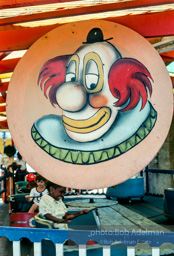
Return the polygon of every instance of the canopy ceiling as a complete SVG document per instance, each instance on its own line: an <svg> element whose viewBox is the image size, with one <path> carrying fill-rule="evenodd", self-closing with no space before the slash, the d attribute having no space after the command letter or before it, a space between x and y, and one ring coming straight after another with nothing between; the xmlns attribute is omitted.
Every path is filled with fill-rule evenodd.
<svg viewBox="0 0 174 256"><path fill-rule="evenodd" d="M40 37L54 28L70 22L93 19L101 19L119 23L128 27L134 30L146 38L155 48L158 51L166 65L170 64L174 59L174 1L170 0L112 0L87 0L83 1L77 0L61 0L57 1L53 0L0 0L0 95L0 129L8 129L6 114L6 96L8 92L8 85L16 65L20 59L31 45ZM171 78L174 85L174 74L171 73Z"/></svg>

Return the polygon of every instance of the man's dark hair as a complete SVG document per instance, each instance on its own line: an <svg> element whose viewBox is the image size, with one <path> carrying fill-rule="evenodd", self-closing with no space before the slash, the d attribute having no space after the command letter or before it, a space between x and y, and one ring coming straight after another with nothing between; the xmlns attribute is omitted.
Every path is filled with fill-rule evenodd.
<svg viewBox="0 0 174 256"><path fill-rule="evenodd" d="M9 154L14 155L16 152L16 150L14 146L9 145L4 148L4 152L7 156Z"/></svg>
<svg viewBox="0 0 174 256"><path fill-rule="evenodd" d="M50 192L50 187L53 187L54 189L59 188L64 188L64 187L54 183L50 181L48 181L47 184L47 188Z"/></svg>

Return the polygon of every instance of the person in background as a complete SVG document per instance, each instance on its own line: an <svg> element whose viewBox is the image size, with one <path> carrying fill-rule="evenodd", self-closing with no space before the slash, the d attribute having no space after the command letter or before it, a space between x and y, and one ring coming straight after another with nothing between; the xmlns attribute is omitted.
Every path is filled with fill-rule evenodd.
<svg viewBox="0 0 174 256"><path fill-rule="evenodd" d="M16 152L16 150L14 146L9 145L4 148L4 154L1 159L1 163L2 175L6 175L8 173L13 173L15 168L16 168L15 159L14 161L14 156ZM9 195L13 194L13 189L14 186L13 181L13 174L12 177L9 177L4 180L3 187L7 190L1 196L3 200L3 203L6 203Z"/></svg>
<svg viewBox="0 0 174 256"><path fill-rule="evenodd" d="M27 180L28 182L26 186L26 191L27 189L26 193L31 191L31 189L35 188L37 186L35 180L36 180L36 176L32 173L31 173L27 175Z"/></svg>
<svg viewBox="0 0 174 256"><path fill-rule="evenodd" d="M35 188L36 186L36 181L35 183L36 177L33 173L29 173L26 178L28 182L29 183L27 183L25 188L18 188L17 193L30 193L31 189Z"/></svg>
<svg viewBox="0 0 174 256"><path fill-rule="evenodd" d="M47 181L45 178L38 174L37 173L36 180L36 184L37 186L35 188L31 189L30 195L26 195L25 197L29 203L30 202L33 200L33 204L28 212L31 213L35 213L33 212L38 211L39 202L40 202L42 196L49 193L48 192L48 191L46 187Z"/></svg>
<svg viewBox="0 0 174 256"><path fill-rule="evenodd" d="M4 170L4 173L8 172L12 172L13 165L14 167L15 165L15 163L14 156L16 152L16 150L14 146L9 145L5 147L4 150L4 154L1 159L1 169ZM12 168L10 168L11 166Z"/></svg>
<svg viewBox="0 0 174 256"><path fill-rule="evenodd" d="M27 175L26 163L24 159L22 157L18 151L17 156L17 158L15 162L16 164L17 169L16 174L16 181L24 181L25 179L26 173Z"/></svg>
<svg viewBox="0 0 174 256"><path fill-rule="evenodd" d="M49 181L47 184L47 189L48 187L49 194L44 195L41 199L39 205L39 213L45 218L54 222L54 228L64 229L68 229L67 223L69 223L75 216L85 214L89 212L89 210L85 209L79 212L73 213L74 214L69 214L67 213L67 209L62 199L66 190L66 188L59 185L53 183ZM64 223L60 222L64 221Z"/></svg>

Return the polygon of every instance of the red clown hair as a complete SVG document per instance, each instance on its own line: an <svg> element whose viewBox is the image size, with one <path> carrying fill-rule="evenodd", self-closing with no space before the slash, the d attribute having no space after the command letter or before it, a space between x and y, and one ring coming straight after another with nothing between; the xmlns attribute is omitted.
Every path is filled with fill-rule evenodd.
<svg viewBox="0 0 174 256"><path fill-rule="evenodd" d="M118 98L118 100L115 104L115 106L119 107L124 105L128 103L126 106L121 109L121 111L127 111L132 109L137 105L140 100L140 96L142 99L142 105L141 110L143 109L147 101L147 88L151 97L152 91L152 86L150 81L149 78L153 81L151 75L144 65L138 61L134 59L128 58L123 58L118 60L112 65L112 66L109 73L109 79L108 79L110 90L112 94L115 98Z"/></svg>
<svg viewBox="0 0 174 256"><path fill-rule="evenodd" d="M64 83L66 71L66 67L69 59L71 57L68 55L64 56L59 56L49 60L44 64L40 71L38 79L38 83L42 91L43 89L44 93L44 96L49 99L52 105L57 104L56 97L56 92L58 87L63 83ZM48 88L49 90L48 96L47 97L47 92Z"/></svg>

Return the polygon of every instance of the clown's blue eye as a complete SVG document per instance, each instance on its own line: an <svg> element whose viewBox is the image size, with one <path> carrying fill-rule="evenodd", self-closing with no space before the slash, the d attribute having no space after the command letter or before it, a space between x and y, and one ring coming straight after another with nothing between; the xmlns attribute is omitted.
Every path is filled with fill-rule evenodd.
<svg viewBox="0 0 174 256"><path fill-rule="evenodd" d="M85 77L85 84L87 89L89 90L93 90L97 87L99 78L99 73L97 63L93 60L89 60L86 66Z"/></svg>
<svg viewBox="0 0 174 256"><path fill-rule="evenodd" d="M75 80L75 76L71 78L71 81L74 82Z"/></svg>
<svg viewBox="0 0 174 256"><path fill-rule="evenodd" d="M66 72L66 76L65 81L67 82L72 81L72 82L76 81L76 62L77 61L74 60L70 61L70 62L68 66Z"/></svg>
<svg viewBox="0 0 174 256"><path fill-rule="evenodd" d="M96 84L92 83L91 85L90 83L90 89L92 89L92 90L96 88Z"/></svg>
<svg viewBox="0 0 174 256"><path fill-rule="evenodd" d="M70 73L66 74L66 82L72 81L73 83L76 79L76 77L74 73Z"/></svg>
<svg viewBox="0 0 174 256"><path fill-rule="evenodd" d="M92 90L95 89L98 83L98 76L95 74L88 74L85 76L86 80L86 86L88 90Z"/></svg>

